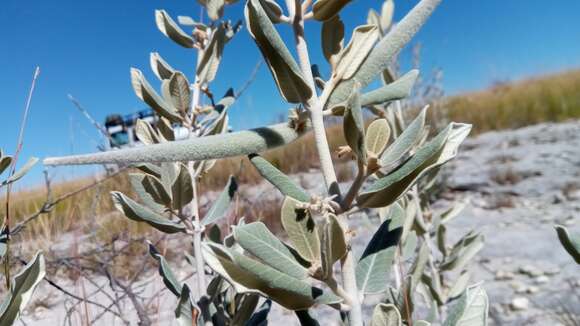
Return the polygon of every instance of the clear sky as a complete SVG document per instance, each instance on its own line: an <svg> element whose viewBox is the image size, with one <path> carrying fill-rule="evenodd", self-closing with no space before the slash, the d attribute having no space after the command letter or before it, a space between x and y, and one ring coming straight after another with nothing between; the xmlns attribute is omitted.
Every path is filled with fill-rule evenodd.
<svg viewBox="0 0 580 326"><path fill-rule="evenodd" d="M139 67L153 84L156 80L149 67L149 53L156 50L171 64L192 79L195 52L180 47L164 37L155 26L154 9L165 9L174 17L181 15L199 16L199 6L195 0L110 0L90 1L54 0L3 0L0 12L0 85L2 124L0 128L0 149L13 153L26 96L35 66L39 65L41 70L26 130L21 164L30 155L42 157L94 151L98 136L94 129L66 98L71 93L101 122L109 113L129 113L145 107L135 96L130 85L129 67ZM580 67L580 0L541 1L537 0L443 0L442 4L413 42L422 42L422 71L428 73L436 67L444 69L444 88L448 94L483 88L495 81L514 80L538 74ZM269 72L263 65L256 80L230 112L234 128L246 128L268 123L285 113L288 107L280 100ZM248 77L260 55L245 29L228 44L213 91L221 95L229 86L240 87ZM349 32L355 25L366 23L367 7L379 9L382 1L355 0L344 10L343 19ZM314 63L324 64L319 47L319 23L310 22L307 27L307 37L314 45L310 49ZM395 19L399 19L418 1L414 0L397 0ZM226 10L226 17L234 20L241 19L244 0ZM37 167L22 183L31 184L40 181L41 168ZM58 169L60 177L86 171ZM288 37L289 28L283 25L281 33ZM402 56L409 57L408 49Z"/></svg>

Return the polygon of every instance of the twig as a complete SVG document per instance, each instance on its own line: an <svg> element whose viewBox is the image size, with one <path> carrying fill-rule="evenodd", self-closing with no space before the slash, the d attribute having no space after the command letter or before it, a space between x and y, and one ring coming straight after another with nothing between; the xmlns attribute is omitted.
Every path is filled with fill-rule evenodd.
<svg viewBox="0 0 580 326"><path fill-rule="evenodd" d="M264 60L260 59L256 62L256 63L253 70L248 78L240 88L238 92L235 93L235 98L238 100L248 87L252 84L255 79L260 68Z"/></svg>
<svg viewBox="0 0 580 326"><path fill-rule="evenodd" d="M93 118L90 114L81 104L81 103L70 94L68 94L68 98L83 115L91 122L103 137L107 139L114 144L116 144L115 140L111 137L105 128Z"/></svg>
<svg viewBox="0 0 580 326"><path fill-rule="evenodd" d="M20 127L14 159L11 167L10 176L14 175L19 155L23 146L24 131L31 103L32 97L38 77L40 73L40 68L37 66L35 70L26 102ZM11 236L10 225L10 195L12 186L12 182L7 185L5 207L5 226L4 228L7 236L6 241L5 269L6 283L7 288L10 288L10 240Z"/></svg>

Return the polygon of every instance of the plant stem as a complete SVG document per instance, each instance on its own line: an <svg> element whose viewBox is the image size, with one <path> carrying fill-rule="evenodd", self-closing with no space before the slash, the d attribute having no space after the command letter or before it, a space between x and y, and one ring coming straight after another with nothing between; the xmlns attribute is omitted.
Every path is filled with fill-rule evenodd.
<svg viewBox="0 0 580 326"><path fill-rule="evenodd" d="M192 204L193 221L194 228L193 237L194 255L196 262L196 276L198 288L195 299L197 301L202 297L205 292L206 287L205 272L205 265L203 257L201 251L201 246L203 229L200 222L198 201L197 184L197 178L192 174L193 197ZM193 162L190 162L188 166L191 174L193 169Z"/></svg>
<svg viewBox="0 0 580 326"><path fill-rule="evenodd" d="M323 108L320 100L317 95L313 77L310 65L307 43L304 36L303 14L301 6L299 1L291 0L286 0L287 5L292 22L295 38L297 53L302 73L312 91L312 96L304 105L309 112L322 171L327 189L329 195L337 195L336 200L340 202L341 197L329 147L324 124ZM363 326L362 311L356 280L355 271L356 263L353 252L350 248L343 259L341 268L343 287L346 292L344 295L348 297L351 308L347 313L350 326ZM339 217L341 224L347 225L346 216L342 213Z"/></svg>

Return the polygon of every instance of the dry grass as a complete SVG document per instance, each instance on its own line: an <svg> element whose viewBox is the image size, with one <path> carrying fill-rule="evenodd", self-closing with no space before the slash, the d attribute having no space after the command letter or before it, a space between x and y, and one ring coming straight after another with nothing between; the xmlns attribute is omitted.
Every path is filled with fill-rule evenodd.
<svg viewBox="0 0 580 326"><path fill-rule="evenodd" d="M446 114L450 120L472 123L474 127L474 134L490 130L510 129L547 121L560 121L580 117L580 70L573 70L562 73L544 76L509 84L502 84L483 91L459 95L448 99L446 105Z"/></svg>

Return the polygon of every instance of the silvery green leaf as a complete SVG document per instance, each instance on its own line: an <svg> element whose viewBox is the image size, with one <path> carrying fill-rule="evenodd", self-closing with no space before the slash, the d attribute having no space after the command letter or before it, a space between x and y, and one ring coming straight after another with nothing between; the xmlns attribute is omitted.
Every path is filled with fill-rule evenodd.
<svg viewBox="0 0 580 326"><path fill-rule="evenodd" d="M254 153L260 153L293 142L310 130L309 126L296 130L287 123L280 123L274 125L228 133L207 137L196 137L176 142L169 142L147 146L143 146L111 151L62 157L49 157L43 161L45 165L68 165L114 163L119 164L194 161L232 157Z"/></svg>
<svg viewBox="0 0 580 326"><path fill-rule="evenodd" d="M161 254L154 246L151 242L147 241L148 245L149 253L159 263L158 270L159 274L162 278L165 285L170 291L179 298L182 292L182 287L170 267L166 259Z"/></svg>
<svg viewBox="0 0 580 326"><path fill-rule="evenodd" d="M180 209L191 202L193 199L193 190L192 177L189 172L187 167L183 164L179 162L179 173L175 179L172 185L171 190L173 200L172 203L174 209Z"/></svg>
<svg viewBox="0 0 580 326"><path fill-rule="evenodd" d="M396 247L389 247L391 248L384 249L369 255L360 260L357 265L355 273L356 275L357 287L361 293L379 293L385 291L387 288L391 269L396 251Z"/></svg>
<svg viewBox="0 0 580 326"><path fill-rule="evenodd" d="M271 0L264 0L263 2L265 6L264 5L264 9L270 20L275 24L282 22L281 18L283 14L283 10L282 9L275 1Z"/></svg>
<svg viewBox="0 0 580 326"><path fill-rule="evenodd" d="M402 326L402 320L401 315L395 305L389 304L380 303L374 307L371 323L370 326Z"/></svg>
<svg viewBox="0 0 580 326"><path fill-rule="evenodd" d="M416 259L411 267L409 271L410 276L413 281L415 285L419 283L424 272L426 265L431 254L429 247L423 242L420 248Z"/></svg>
<svg viewBox="0 0 580 326"><path fill-rule="evenodd" d="M378 89L362 94L361 98L361 102L363 106L382 104L393 101L403 99L409 96L419 74L419 70L413 69L395 81Z"/></svg>
<svg viewBox="0 0 580 326"><path fill-rule="evenodd" d="M366 88L373 80L391 64L392 60L395 56L410 40L420 28L437 6L441 0L423 0L418 4L383 38L379 42L374 48L352 78L347 80L343 80L334 88L330 97L326 104L327 108L331 108L342 103L347 99L356 80L361 84L362 89Z"/></svg>
<svg viewBox="0 0 580 326"><path fill-rule="evenodd" d="M189 26L194 26L197 24L193 18L189 16L187 16L179 15L177 18L178 23L182 25Z"/></svg>
<svg viewBox="0 0 580 326"><path fill-rule="evenodd" d="M161 182L156 176L140 173L129 173L129 179L132 187L139 198L146 206L157 212L163 212L166 207L170 207L172 199L170 194L166 190Z"/></svg>
<svg viewBox="0 0 580 326"><path fill-rule="evenodd" d="M356 268L356 273L357 286L362 293L377 293L385 291L388 286L387 280L389 279L392 264L402 233L405 216L402 210L399 206L396 213L392 215L392 218L384 221L374 235L365 249ZM396 202L395 207L399 205Z"/></svg>
<svg viewBox="0 0 580 326"><path fill-rule="evenodd" d="M191 298L191 292L187 284L184 284L181 292L179 298L178 304L175 310L175 315L178 325L183 326L187 326L198 325L198 318L200 314L197 308L194 304Z"/></svg>
<svg viewBox="0 0 580 326"><path fill-rule="evenodd" d="M158 121L157 119L156 127L159 134L161 136L167 141L174 141L175 139L175 133L169 120L163 117L159 117Z"/></svg>
<svg viewBox="0 0 580 326"><path fill-rule="evenodd" d="M343 48L344 32L344 25L339 15L335 15L334 17L328 20L323 22L321 32L321 40L323 53L327 61L334 67L337 59L340 52Z"/></svg>
<svg viewBox="0 0 580 326"><path fill-rule="evenodd" d="M291 103L305 103L312 95L312 91L302 75L300 69L267 15L260 0L249 0L246 5L245 10L245 16L249 32L256 42L262 53L268 65L281 94L285 100Z"/></svg>
<svg viewBox="0 0 580 326"><path fill-rule="evenodd" d="M449 311L448 317L443 324L443 326L483 326L487 325L488 313L488 298L485 291L481 285L474 285L476 286L468 287L458 301Z"/></svg>
<svg viewBox="0 0 580 326"><path fill-rule="evenodd" d="M193 38L185 33L175 22L168 14L165 10L156 10L155 13L156 23L159 30L166 36L178 44L184 47L189 48L194 48L194 42Z"/></svg>
<svg viewBox="0 0 580 326"><path fill-rule="evenodd" d="M225 0L206 0L206 5L205 5L208 15L208 17L212 20L217 20L223 16L223 12L225 4Z"/></svg>
<svg viewBox="0 0 580 326"><path fill-rule="evenodd" d="M203 219L202 224L206 226L217 221L225 216L230 204L234 198L234 196L238 188L237 182L233 176L230 176L226 185L222 192L214 202L214 203Z"/></svg>
<svg viewBox="0 0 580 326"><path fill-rule="evenodd" d="M402 255L403 260L406 260L410 258L414 254L417 247L417 236L415 232L411 231L405 240L403 244Z"/></svg>
<svg viewBox="0 0 580 326"><path fill-rule="evenodd" d="M245 325L245 323L251 319L260 299L260 296L255 294L245 294L241 297L241 301L231 321L231 325ZM258 311L264 307L264 302ZM220 276L219 278L223 280Z"/></svg>
<svg viewBox="0 0 580 326"><path fill-rule="evenodd" d="M150 65L152 70L155 74L160 80L168 79L172 76L175 71L175 69L170 66L157 52L152 52L150 55Z"/></svg>
<svg viewBox="0 0 580 326"><path fill-rule="evenodd" d="M437 246L444 258L448 255L448 250L447 250L445 238L446 238L446 228L444 224L440 224L438 227L436 232Z"/></svg>
<svg viewBox="0 0 580 326"><path fill-rule="evenodd" d="M324 226L322 233L321 250L322 274L323 279L327 279L332 276L334 263L343 257L347 251L347 245L344 236L344 231L334 215L329 215L327 222Z"/></svg>
<svg viewBox="0 0 580 326"><path fill-rule="evenodd" d="M464 209L467 205L467 201L463 200L465 201L460 201L453 203L453 206L443 213L441 215L440 219L440 223L443 224L447 223L459 215Z"/></svg>
<svg viewBox="0 0 580 326"><path fill-rule="evenodd" d="M315 19L319 21L325 21L330 19L339 13L342 8L351 1L349 0L319 0L314 3L313 8L313 14Z"/></svg>
<svg viewBox="0 0 580 326"><path fill-rule="evenodd" d="M375 44L379 37L378 27L373 25L362 25L355 29L347 46L341 54L337 64L335 74L344 80L349 79L355 74Z"/></svg>
<svg viewBox="0 0 580 326"><path fill-rule="evenodd" d="M2 185L6 185L17 181L26 175L31 168L37 163L39 159L35 157L31 157L24 165L6 180L2 183Z"/></svg>
<svg viewBox="0 0 580 326"><path fill-rule="evenodd" d="M272 299L284 307L291 310L299 310L306 309L315 304L332 304L340 302L340 298L329 292L324 292L320 289L316 287L312 287L309 283L290 276L266 265L258 261L247 257L235 251L220 245L208 243L203 243L203 249L204 256L212 269L237 287L241 292L254 291Z"/></svg>
<svg viewBox="0 0 580 326"><path fill-rule="evenodd" d="M161 231L167 233L185 232L185 228L184 226L171 221L164 217L141 205L119 192L112 191L111 194L115 207L127 217L135 221L144 222Z"/></svg>
<svg viewBox="0 0 580 326"><path fill-rule="evenodd" d="M431 326L431 323L427 321L423 320L416 320L418 321L414 321L413 325L418 326Z"/></svg>
<svg viewBox="0 0 580 326"><path fill-rule="evenodd" d="M261 175L279 190L283 195L291 197L302 202L310 202L310 195L287 176L262 157L256 154L252 154L248 156L251 162Z"/></svg>
<svg viewBox="0 0 580 326"><path fill-rule="evenodd" d="M167 162L161 164L160 172L161 172L159 179L163 185L167 193L172 194L172 190L173 186L177 179L180 173L180 167L179 163L173 162Z"/></svg>
<svg viewBox="0 0 580 326"><path fill-rule="evenodd" d="M320 261L320 243L319 236L316 224L309 210L299 207L300 202L290 197L286 197L283 204L281 212L281 219L282 225L294 247L301 257L310 262L315 262Z"/></svg>
<svg viewBox="0 0 580 326"><path fill-rule="evenodd" d="M380 27L380 17L378 13L373 9L370 9L368 13L367 20L367 25L374 25L378 27Z"/></svg>
<svg viewBox="0 0 580 326"><path fill-rule="evenodd" d="M159 178L161 177L161 169L158 165L147 163L140 163L133 166L138 169L142 172L156 177Z"/></svg>
<svg viewBox="0 0 580 326"><path fill-rule="evenodd" d="M180 72L174 72L170 78L168 83L170 99L168 99L174 108L176 108L180 115L184 118L188 113L191 102L191 97L190 84L186 77Z"/></svg>
<svg viewBox="0 0 580 326"><path fill-rule="evenodd" d="M211 37L209 44L203 52L202 57L197 67L197 71L196 73L201 84L209 83L214 80L223 55L223 51L226 41L226 24L220 24Z"/></svg>
<svg viewBox="0 0 580 326"><path fill-rule="evenodd" d="M399 137L395 138L394 142L384 151L380 158L380 162L381 166L390 169L396 166L413 147L419 140L423 130L424 130L427 107L425 107L420 113L404 131L403 131Z"/></svg>
<svg viewBox="0 0 580 326"><path fill-rule="evenodd" d="M272 234L264 224L260 222L255 222L241 226L235 227L233 231L236 240L240 246L266 264L282 272L298 279L305 279L308 275L307 271L294 257L288 248L273 234Z"/></svg>
<svg viewBox="0 0 580 326"><path fill-rule="evenodd" d="M412 157L402 166L390 174L378 180L358 196L357 203L363 207L379 207L388 205L394 202L402 195L421 177L432 170L442 165L456 156L458 147L465 138L471 129L471 125L452 123L429 142L417 150L416 154Z"/></svg>
<svg viewBox="0 0 580 326"><path fill-rule="evenodd" d="M446 297L444 295L440 286L439 278L439 274L436 272L434 277L429 276L431 275L425 274L421 275L421 279L422 283L426 286L428 291L432 298L436 301L439 306L444 305L446 301Z"/></svg>
<svg viewBox="0 0 580 326"><path fill-rule="evenodd" d="M12 162L12 157L10 156L0 156L0 174L1 174L9 167Z"/></svg>
<svg viewBox="0 0 580 326"><path fill-rule="evenodd" d="M459 296L464 292L468 285L470 277L470 275L469 271L463 271L455 281L453 285L449 290L448 295L447 295L449 299L453 299Z"/></svg>
<svg viewBox="0 0 580 326"><path fill-rule="evenodd" d="M175 108L168 102L160 96L157 93L147 81L140 70L135 68L131 68L131 82L136 95L153 109L158 114L168 119L173 122L180 122L181 118Z"/></svg>
<svg viewBox="0 0 580 326"><path fill-rule="evenodd" d="M575 234L571 235L565 227L561 225L554 225L557 232L558 237L562 245L567 252L573 257L577 264L580 264L580 234Z"/></svg>
<svg viewBox="0 0 580 326"><path fill-rule="evenodd" d="M271 300L265 300L262 304L251 316L244 324L244 326L267 326L267 318L270 311L271 310L272 302Z"/></svg>
<svg viewBox="0 0 580 326"><path fill-rule="evenodd" d="M157 133L149 123L141 119L137 119L134 130L136 136L143 144L148 145L160 143L160 140Z"/></svg>
<svg viewBox="0 0 580 326"><path fill-rule="evenodd" d="M454 245L451 251L444 261L440 266L441 271L445 271L455 269L461 270L483 247L484 241L484 237L481 233L476 233L472 231L467 234Z"/></svg>
<svg viewBox="0 0 580 326"><path fill-rule="evenodd" d="M380 26L383 32L384 31L385 31L391 26L393 18L395 6L393 0L386 0L383 4L381 9Z"/></svg>
<svg viewBox="0 0 580 326"><path fill-rule="evenodd" d="M371 122L366 131L365 140L365 147L367 151L373 154L378 157L384 150L389 140L390 136L390 129L388 123L386 119L378 119Z"/></svg>
<svg viewBox="0 0 580 326"><path fill-rule="evenodd" d="M41 252L37 252L34 258L16 275L11 283L11 287L0 307L0 325L13 325L19 317L21 313L30 300L33 293L36 287L45 275L45 262L43 254Z"/></svg>
<svg viewBox="0 0 580 326"><path fill-rule="evenodd" d="M359 161L366 163L367 158L367 154L365 146L365 131L364 120L362 114L360 99L359 88L355 86L352 91L351 95L348 100L345 109L343 123L343 130L346 141L356 155Z"/></svg>

